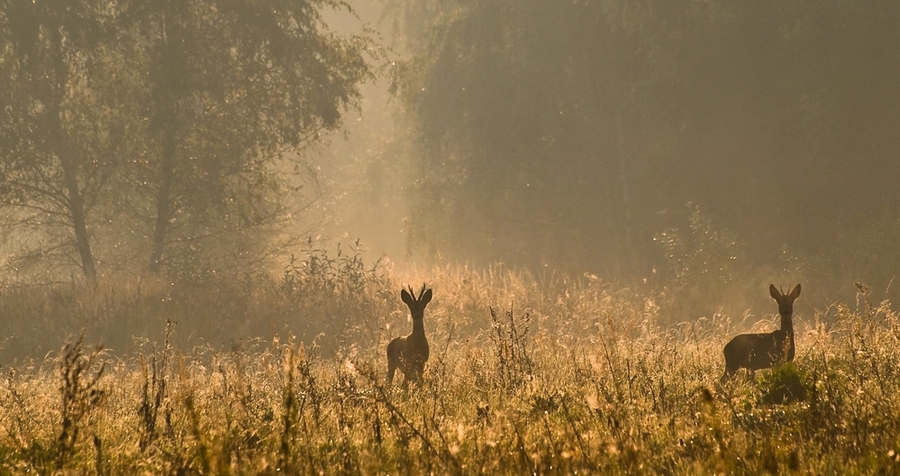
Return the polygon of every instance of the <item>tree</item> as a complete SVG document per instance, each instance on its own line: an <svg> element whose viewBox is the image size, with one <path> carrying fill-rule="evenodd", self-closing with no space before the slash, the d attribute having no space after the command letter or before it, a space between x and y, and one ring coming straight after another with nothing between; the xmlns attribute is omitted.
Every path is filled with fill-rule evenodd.
<svg viewBox="0 0 900 476"><path fill-rule="evenodd" d="M413 112L424 147L422 157L423 177L415 191L417 208L412 215L411 234L415 246L475 260L505 259L534 268L554 262L565 267L573 264L600 263L616 271L631 268L638 207L633 176L641 173L640 150L628 146L638 142L633 124L641 118L641 108L663 93L667 78L649 81L642 77L656 60L649 55L657 38L638 35L654 18L641 10L644 3L588 2L493 1L468 3L451 12L443 12L421 43L427 45L402 66L398 85L403 98Z"/></svg>
<svg viewBox="0 0 900 476"><path fill-rule="evenodd" d="M149 145L140 182L155 204L149 267L156 269L165 262L165 250L175 242L192 243L224 230L247 228L278 215L278 197L295 192L280 173L284 159L297 156L297 149L315 139L321 131L339 127L343 109L358 104L358 84L372 76L366 60L372 45L367 37L341 38L328 31L320 12L326 8L351 10L347 2L330 0L207 0L192 2L177 0L132 1L125 14L141 40L142 55L149 60L147 107Z"/></svg>
<svg viewBox="0 0 900 476"><path fill-rule="evenodd" d="M0 71L4 80L0 95L0 201L16 211L5 217L39 232L37 254L53 252L68 258L76 256L84 275L93 280L97 274L96 248L118 259L128 255L149 257L151 269L158 269L179 243L182 256L195 257L214 243L227 247L228 253L238 254L265 241L263 226L273 235L292 210L287 208L300 186L297 177L303 166L300 149L316 141L321 131L339 129L343 112L359 103L359 84L373 76L368 63L375 50L368 36L341 37L328 30L322 11L330 8L353 14L348 4L338 0L200 0L122 0L34 1L0 0Z"/></svg>
<svg viewBox="0 0 900 476"><path fill-rule="evenodd" d="M51 243L41 252L69 257L69 250L75 249L78 264L86 278L95 280L97 271L91 245L90 212L119 163L119 150L123 136L115 114L103 96L109 64L104 61L105 52L114 37L108 26L107 2L102 0L57 1L29 1L3 0L0 4L0 44L5 46L0 52L0 74L4 79L0 94L0 198L3 206L15 208L18 225L40 228Z"/></svg>

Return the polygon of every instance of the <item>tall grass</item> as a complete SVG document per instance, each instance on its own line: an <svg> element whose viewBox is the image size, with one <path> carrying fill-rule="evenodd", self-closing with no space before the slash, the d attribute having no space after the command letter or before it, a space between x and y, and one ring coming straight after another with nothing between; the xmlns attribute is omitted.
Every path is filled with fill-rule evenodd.
<svg viewBox="0 0 900 476"><path fill-rule="evenodd" d="M795 472L819 474L887 474L900 472L900 359L900 321L888 302L872 303L867 287L858 285L858 304L797 302L797 356L794 363L718 386L723 367L722 345L747 325L722 314L686 324L670 324L669 305L650 289L616 286L591 276L533 275L497 267L481 271L449 266L400 276L385 266L367 268L347 256L319 252L291 262L280 276L213 277L197 283L123 282L84 289L77 286L5 292L0 300L9 317L3 344L4 378L0 385L0 473L127 474L360 474L576 474L679 474ZM387 341L409 332L408 314L398 295L401 284L424 282L434 289L435 298L426 310L425 323L432 351L423 383L406 391L384 387ZM105 342L106 350L84 350L90 340ZM66 337L83 326L87 337Z"/></svg>

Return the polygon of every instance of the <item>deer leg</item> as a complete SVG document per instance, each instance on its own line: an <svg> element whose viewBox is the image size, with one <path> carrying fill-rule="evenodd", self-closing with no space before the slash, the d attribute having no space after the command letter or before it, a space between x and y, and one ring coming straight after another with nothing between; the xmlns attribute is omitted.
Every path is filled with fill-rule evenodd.
<svg viewBox="0 0 900 476"><path fill-rule="evenodd" d="M395 372L396 368L397 367L390 362L389 361L387 376L387 387L391 387Z"/></svg>

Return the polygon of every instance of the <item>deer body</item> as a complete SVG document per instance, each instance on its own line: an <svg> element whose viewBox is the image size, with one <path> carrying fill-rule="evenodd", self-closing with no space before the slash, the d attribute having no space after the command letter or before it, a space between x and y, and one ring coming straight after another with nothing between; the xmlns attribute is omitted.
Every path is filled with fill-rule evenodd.
<svg viewBox="0 0 900 476"><path fill-rule="evenodd" d="M745 368L752 372L759 369L770 368L779 364L792 361L795 353L793 322L792 324L793 303L800 294L801 288L799 284L787 295L779 291L774 285L770 285L770 294L778 304L781 323L781 328L771 333L742 334L735 337L724 347L725 363L725 372L721 379L723 383L734 374L739 368Z"/></svg>
<svg viewBox="0 0 900 476"><path fill-rule="evenodd" d="M425 290L424 284L417 299L414 294L411 287L409 292L402 290L400 296L409 308L413 323L413 330L411 334L405 337L398 337L392 340L387 347L388 370L387 379L388 387L392 384L395 371L399 368L404 376L404 387L407 387L410 381L419 382L424 371L424 367L429 355L429 347L425 334L423 321L425 308L432 298L432 289Z"/></svg>

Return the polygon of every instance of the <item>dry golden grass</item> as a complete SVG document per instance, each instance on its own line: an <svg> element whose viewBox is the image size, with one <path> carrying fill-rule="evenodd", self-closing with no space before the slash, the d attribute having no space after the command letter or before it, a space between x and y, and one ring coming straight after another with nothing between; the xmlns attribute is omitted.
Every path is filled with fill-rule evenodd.
<svg viewBox="0 0 900 476"><path fill-rule="evenodd" d="M408 313L398 297L402 279L371 269L349 280L347 270L316 276L296 269L277 279L262 277L185 284L126 282L85 289L75 287L5 292L4 382L0 383L0 473L83 474L426 474L681 474L794 472L809 474L888 474L900 472L899 321L889 304L864 302L856 311L840 304L815 312L817 303L798 301L798 352L794 363L718 386L723 367L722 346L736 330L725 316L679 325L665 325L667 304L650 290L619 287L589 276L531 275L497 267L479 272L448 266L403 276L403 284L427 281L435 296L424 316L432 351L422 386L385 389L386 342L409 331ZM83 326L88 330L82 343L73 332ZM106 351L83 344L104 340ZM128 329L143 338L117 337Z"/></svg>

